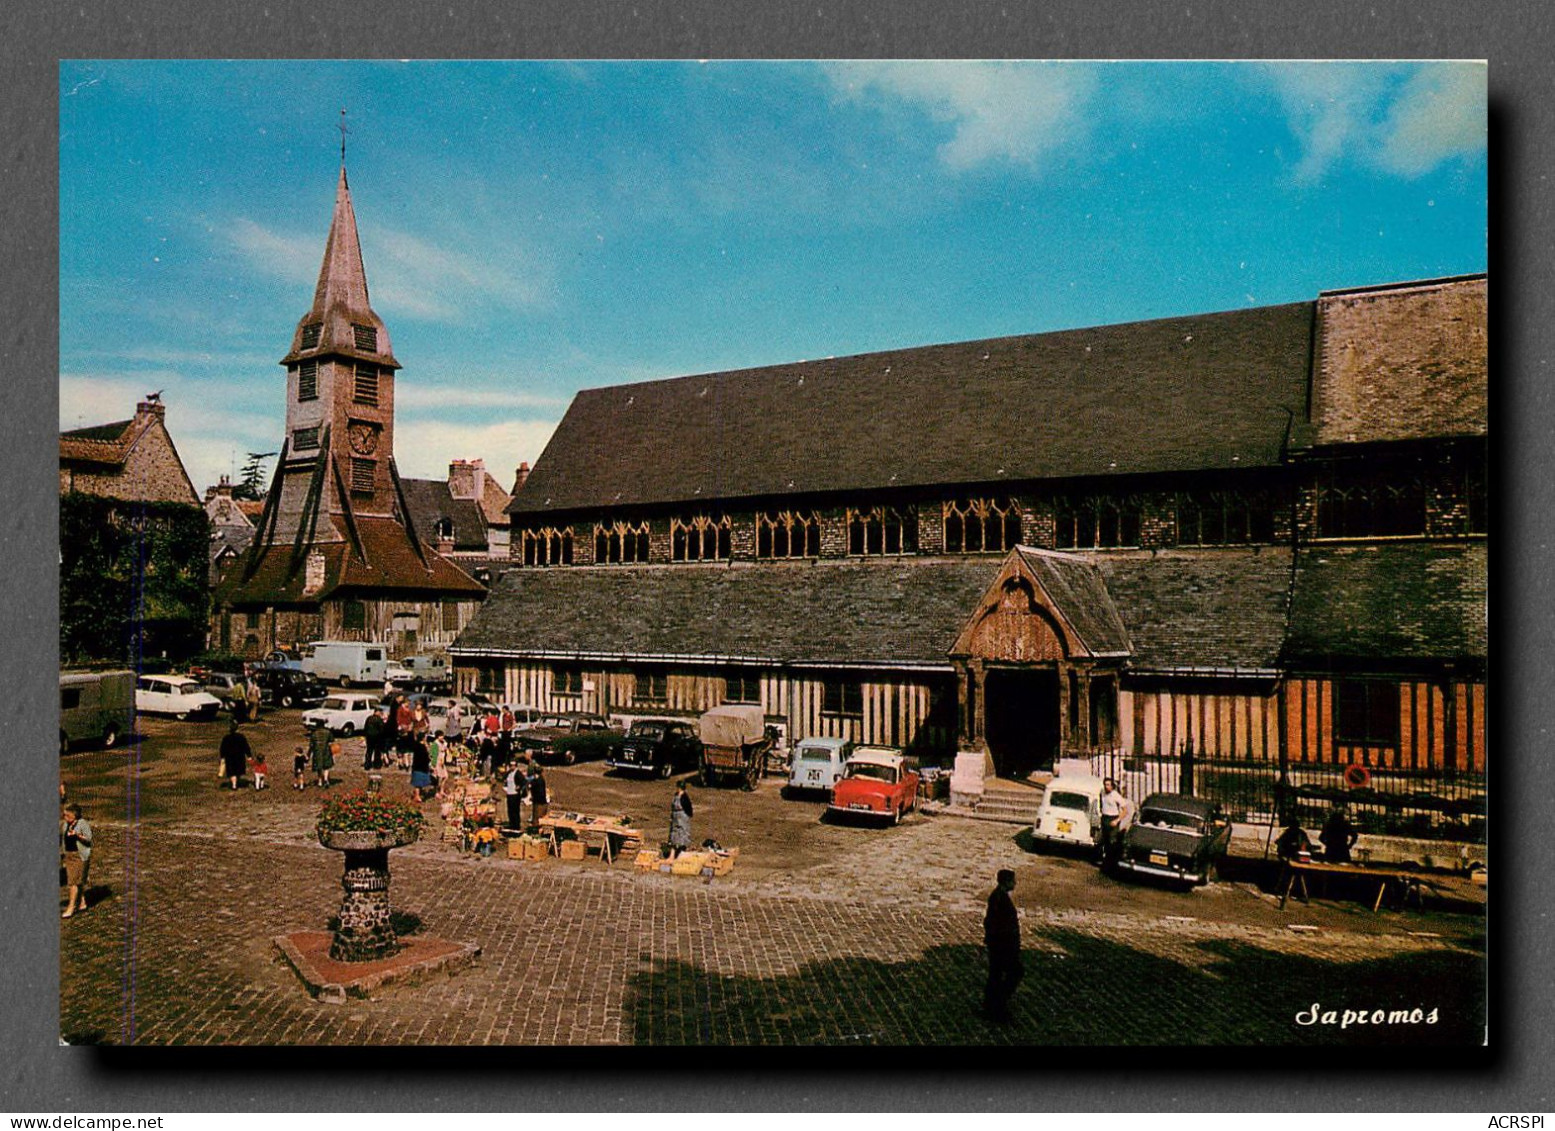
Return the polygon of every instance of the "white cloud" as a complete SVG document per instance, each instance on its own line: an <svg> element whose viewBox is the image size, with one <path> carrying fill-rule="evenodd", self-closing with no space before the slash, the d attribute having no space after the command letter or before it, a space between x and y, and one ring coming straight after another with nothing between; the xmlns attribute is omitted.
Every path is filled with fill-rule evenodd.
<svg viewBox="0 0 1555 1131"><path fill-rule="evenodd" d="M1477 64L1424 69L1410 79L1391 108L1384 124L1380 158L1383 166L1408 177L1423 174L1444 161L1482 151L1486 145L1487 121L1487 69Z"/></svg>
<svg viewBox="0 0 1555 1131"><path fill-rule="evenodd" d="M1419 176L1449 159L1478 154L1486 145L1486 92L1484 67L1476 64L1423 64L1399 81L1406 68L1373 64L1307 63L1266 65L1261 71L1271 82L1301 149L1292 171L1298 181L1313 182L1344 161L1405 176Z"/></svg>
<svg viewBox="0 0 1555 1131"><path fill-rule="evenodd" d="M233 221L226 233L233 247L253 265L285 281L295 283L314 283L316 279L323 252L323 244L318 238L278 233L251 220L240 217Z"/></svg>
<svg viewBox="0 0 1555 1131"><path fill-rule="evenodd" d="M505 488L509 488L519 462L526 461L533 465L554 431L558 419L510 419L488 423L466 424L437 420L401 418L396 421L395 452L396 463L402 475L414 478L445 478L451 460L479 458Z"/></svg>
<svg viewBox="0 0 1555 1131"><path fill-rule="evenodd" d="M459 251L454 244L436 242L393 229L375 228L362 236L372 302L381 314L429 321L468 322L473 311L495 309L518 312L548 303L552 296L550 273L534 260L518 264L500 261L498 247L486 248L480 255ZM301 235L279 232L245 218L235 219L225 231L230 244L253 266L293 285L314 284L323 252L323 241L317 234Z"/></svg>
<svg viewBox="0 0 1555 1131"><path fill-rule="evenodd" d="M951 138L938 149L941 160L954 169L966 169L990 161L1002 160L1036 167L1050 154L1085 134L1082 112L1097 85L1093 68L1074 65L994 62L887 62L857 61L822 65L836 87L852 96L905 102L951 128Z"/></svg>

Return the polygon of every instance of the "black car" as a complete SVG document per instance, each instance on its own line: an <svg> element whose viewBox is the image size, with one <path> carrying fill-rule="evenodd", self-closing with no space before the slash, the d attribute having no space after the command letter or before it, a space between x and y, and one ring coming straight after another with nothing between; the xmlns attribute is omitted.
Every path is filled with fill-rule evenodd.
<svg viewBox="0 0 1555 1131"><path fill-rule="evenodd" d="M699 764L703 745L689 722L653 719L634 721L618 753L607 758L607 768L625 772L655 775L664 779L677 771L695 769Z"/></svg>
<svg viewBox="0 0 1555 1131"><path fill-rule="evenodd" d="M285 708L298 707L314 707L323 702L328 693L327 687L313 674L288 667L261 667L254 672L265 703Z"/></svg>
<svg viewBox="0 0 1555 1131"><path fill-rule="evenodd" d="M1214 859L1227 853L1232 827L1218 804L1188 795L1157 793L1147 797L1125 833L1116 866L1122 871L1171 879L1185 883L1202 885L1208 882Z"/></svg>

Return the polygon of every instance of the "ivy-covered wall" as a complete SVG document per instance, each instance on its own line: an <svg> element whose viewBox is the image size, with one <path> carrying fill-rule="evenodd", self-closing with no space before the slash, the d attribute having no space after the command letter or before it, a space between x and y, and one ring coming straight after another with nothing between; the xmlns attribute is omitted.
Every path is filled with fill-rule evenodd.
<svg viewBox="0 0 1555 1131"><path fill-rule="evenodd" d="M144 656L181 660L203 651L208 623L208 519L200 506L165 502L139 503L73 492L60 496L60 643L62 664L101 660L134 664Z"/></svg>

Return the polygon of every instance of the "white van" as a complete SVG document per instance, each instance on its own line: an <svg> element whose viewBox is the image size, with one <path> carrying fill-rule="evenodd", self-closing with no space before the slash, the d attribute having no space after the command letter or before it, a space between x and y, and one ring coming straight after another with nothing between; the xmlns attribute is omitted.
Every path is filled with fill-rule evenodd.
<svg viewBox="0 0 1555 1131"><path fill-rule="evenodd" d="M323 682L334 682L343 687L353 683L381 685L386 679L389 666L387 647L378 643L339 641L320 641L310 644L302 661L303 670L310 672Z"/></svg>
<svg viewBox="0 0 1555 1131"><path fill-rule="evenodd" d="M105 748L132 734L136 673L126 670L99 672L60 672L60 746L62 754L67 752L71 743L88 740L99 741Z"/></svg>

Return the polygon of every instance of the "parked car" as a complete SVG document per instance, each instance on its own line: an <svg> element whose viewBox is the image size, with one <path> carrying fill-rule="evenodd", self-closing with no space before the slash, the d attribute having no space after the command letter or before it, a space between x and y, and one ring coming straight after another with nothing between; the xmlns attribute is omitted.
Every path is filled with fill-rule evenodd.
<svg viewBox="0 0 1555 1131"><path fill-rule="evenodd" d="M1146 798L1133 821L1125 831L1117 868L1131 873L1159 876L1191 884L1207 884L1215 858L1226 854L1232 827L1218 804L1188 795L1157 793Z"/></svg>
<svg viewBox="0 0 1555 1131"><path fill-rule="evenodd" d="M328 694L327 688L316 676L299 668L266 666L256 669L255 677L260 686L264 703L285 708L298 707L312 707L321 704Z"/></svg>
<svg viewBox="0 0 1555 1131"><path fill-rule="evenodd" d="M386 681L398 687L415 683L418 679L416 673L399 662L390 662L385 669L384 676Z"/></svg>
<svg viewBox="0 0 1555 1131"><path fill-rule="evenodd" d="M135 708L138 713L171 715L181 720L193 717L215 717L222 702L209 693L197 681L185 676L171 676L153 675L140 677L136 682Z"/></svg>
<svg viewBox="0 0 1555 1131"><path fill-rule="evenodd" d="M796 748L791 761L789 777L783 791L785 796L806 792L823 792L829 795L846 762L853 752L856 744L850 739L822 736L815 736L802 740Z"/></svg>
<svg viewBox="0 0 1555 1131"><path fill-rule="evenodd" d="M368 717L376 708L377 697L367 693L337 692L327 696L319 706L304 713L302 719L304 726L310 729L323 726L335 734L349 736L362 730Z"/></svg>
<svg viewBox="0 0 1555 1131"><path fill-rule="evenodd" d="M648 774L666 778L677 772L698 768L703 746L692 724L682 720L640 719L633 722L618 753L606 758L607 768L624 772Z"/></svg>
<svg viewBox="0 0 1555 1131"><path fill-rule="evenodd" d="M234 709L234 703L245 701L246 689L243 676L237 673L212 671L204 674L199 680L204 689L220 700L224 708L230 711Z"/></svg>
<svg viewBox="0 0 1555 1131"><path fill-rule="evenodd" d="M1061 774L1048 784L1032 828L1032 836L1035 843L1081 849L1094 853L1100 853L1102 830L1100 811L1100 798L1103 791L1103 779L1094 776Z"/></svg>
<svg viewBox="0 0 1555 1131"><path fill-rule="evenodd" d="M830 815L883 817L893 825L899 823L903 815L916 809L919 776L903 754L885 748L858 747L844 765L842 773L835 783L827 810Z"/></svg>
<svg viewBox="0 0 1555 1131"><path fill-rule="evenodd" d="M536 725L518 734L517 743L519 749L542 763L574 764L579 761L607 759L619 749L625 738L624 732L611 726L602 716L582 713L563 715L553 714L542 717Z"/></svg>
<svg viewBox="0 0 1555 1131"><path fill-rule="evenodd" d="M60 741L62 754L68 752L70 742L97 740L105 747L113 747L119 739L132 733L136 677L133 671L60 672Z"/></svg>

